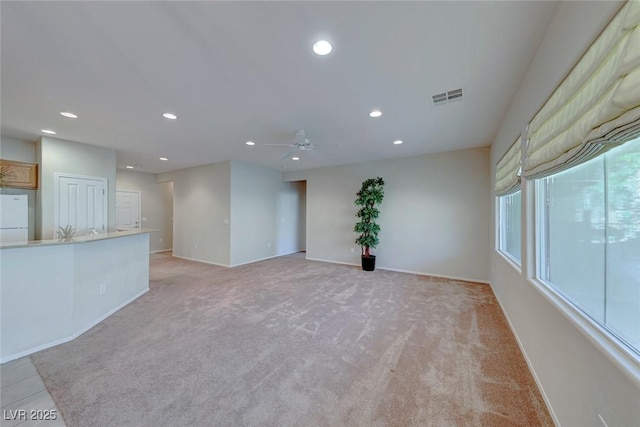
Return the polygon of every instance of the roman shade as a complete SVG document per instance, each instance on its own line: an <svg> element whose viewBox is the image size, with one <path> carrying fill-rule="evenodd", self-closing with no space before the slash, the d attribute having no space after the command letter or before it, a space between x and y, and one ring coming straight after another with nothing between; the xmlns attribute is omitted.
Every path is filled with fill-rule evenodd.
<svg viewBox="0 0 640 427"><path fill-rule="evenodd" d="M528 136L523 174L527 178L540 178L569 168L588 160L613 147L640 135L640 1L628 1L589 49L529 124Z"/></svg>
<svg viewBox="0 0 640 427"><path fill-rule="evenodd" d="M519 137L500 160L498 162L496 167L495 194L498 196L503 196L518 191L520 187L521 157L521 137Z"/></svg>

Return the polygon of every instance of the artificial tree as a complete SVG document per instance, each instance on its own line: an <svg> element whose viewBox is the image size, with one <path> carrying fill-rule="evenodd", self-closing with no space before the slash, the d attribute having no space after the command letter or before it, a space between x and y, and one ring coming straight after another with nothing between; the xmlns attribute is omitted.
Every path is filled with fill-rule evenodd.
<svg viewBox="0 0 640 427"><path fill-rule="evenodd" d="M355 232L361 234L355 241L361 248L361 256L363 260L363 269L365 265L365 258L376 258L370 252L370 248L375 248L379 243L378 234L380 230L380 226L376 222L380 212L377 207L382 201L384 197L384 180L380 177L365 180L362 184L361 190L357 192L357 197L354 204L360 208L355 216L359 219L354 228Z"/></svg>

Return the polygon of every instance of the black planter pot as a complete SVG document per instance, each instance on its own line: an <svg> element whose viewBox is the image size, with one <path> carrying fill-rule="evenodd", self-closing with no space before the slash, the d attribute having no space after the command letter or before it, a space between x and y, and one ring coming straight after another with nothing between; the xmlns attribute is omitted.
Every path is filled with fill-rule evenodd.
<svg viewBox="0 0 640 427"><path fill-rule="evenodd" d="M361 257L362 263L362 269L365 271L374 271L375 269L375 263L376 257L375 255L371 255L368 257L363 256Z"/></svg>

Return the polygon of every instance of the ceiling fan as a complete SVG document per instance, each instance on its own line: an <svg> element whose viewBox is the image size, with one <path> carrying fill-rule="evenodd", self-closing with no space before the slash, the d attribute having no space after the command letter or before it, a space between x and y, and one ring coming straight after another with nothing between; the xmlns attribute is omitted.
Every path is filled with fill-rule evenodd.
<svg viewBox="0 0 640 427"><path fill-rule="evenodd" d="M295 140L293 144L263 144L264 146L289 147L290 149L281 159L285 159L293 155L298 152L308 152L314 155L319 154L316 148L307 137L305 130L298 130L295 135ZM339 146L342 144L336 143L332 143L328 144L322 144L322 146Z"/></svg>

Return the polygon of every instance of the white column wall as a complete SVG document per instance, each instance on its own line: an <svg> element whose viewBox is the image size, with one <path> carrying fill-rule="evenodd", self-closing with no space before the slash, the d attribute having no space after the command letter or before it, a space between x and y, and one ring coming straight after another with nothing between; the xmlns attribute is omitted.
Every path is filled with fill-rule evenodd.
<svg viewBox="0 0 640 427"><path fill-rule="evenodd" d="M301 200L300 186L295 183L284 182L280 171L248 163L233 161L231 171L231 265L237 265L295 252L301 249L298 236L300 219L299 215Z"/></svg>
<svg viewBox="0 0 640 427"><path fill-rule="evenodd" d="M231 161L184 169L166 174L162 174L157 177L159 182L174 181L173 213L173 256L225 266L230 266L230 229L231 207Z"/></svg>

